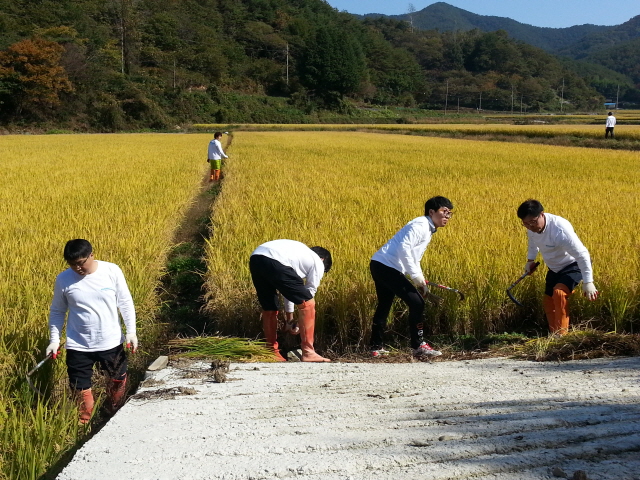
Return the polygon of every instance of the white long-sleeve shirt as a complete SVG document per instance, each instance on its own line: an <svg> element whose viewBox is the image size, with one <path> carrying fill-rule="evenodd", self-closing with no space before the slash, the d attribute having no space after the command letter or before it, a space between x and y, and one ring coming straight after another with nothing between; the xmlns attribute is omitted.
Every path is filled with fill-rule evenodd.
<svg viewBox="0 0 640 480"><path fill-rule="evenodd" d="M558 272L571 263L577 262L583 278L584 283L594 282L589 252L577 236L571 224L564 218L545 212L546 226L540 234L527 230L528 242L528 249L527 258L534 261L539 250L544 261L551 271Z"/></svg>
<svg viewBox="0 0 640 480"><path fill-rule="evenodd" d="M229 158L224 152L220 141L216 139L210 141L208 148L208 160L220 160L223 158Z"/></svg>
<svg viewBox="0 0 640 480"><path fill-rule="evenodd" d="M408 223L400 230L382 247L373 255L372 259L397 270L403 274L409 276L414 284L419 284L425 281L420 263L432 236L437 231L430 217L422 216L412 220Z"/></svg>
<svg viewBox="0 0 640 480"><path fill-rule="evenodd" d="M59 342L67 311L66 349L85 351L102 351L111 349L123 343L124 339L118 315L118 309L125 323L127 333L136 333L136 319L133 301L121 269L112 263L97 260L98 268L91 274L81 275L69 268L60 273L56 279L49 318L50 342Z"/></svg>
<svg viewBox="0 0 640 480"><path fill-rule="evenodd" d="M297 241L284 239L280 239L263 243L253 251L251 255L262 255L277 261L281 264L292 268L301 279L305 280L305 287L313 298L324 274L324 265L319 256L306 245ZM294 312L294 304L285 298L285 312Z"/></svg>
<svg viewBox="0 0 640 480"><path fill-rule="evenodd" d="M616 124L616 117L612 115L609 115L606 120L606 127L614 127Z"/></svg>

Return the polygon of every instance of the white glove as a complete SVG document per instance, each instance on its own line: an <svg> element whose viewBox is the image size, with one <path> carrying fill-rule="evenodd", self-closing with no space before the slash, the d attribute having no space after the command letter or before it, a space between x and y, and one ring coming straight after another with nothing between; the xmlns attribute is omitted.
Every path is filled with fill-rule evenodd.
<svg viewBox="0 0 640 480"><path fill-rule="evenodd" d="M530 275L534 272L537 267L535 264L537 262L533 261L527 261L527 262L524 268L524 273L528 275Z"/></svg>
<svg viewBox="0 0 640 480"><path fill-rule="evenodd" d="M585 296L591 301L593 301L597 299L599 294L594 284L595 283L590 282L588 283L583 283L583 284L582 288Z"/></svg>
<svg viewBox="0 0 640 480"><path fill-rule="evenodd" d="M423 298L428 294L430 293L429 287L426 283L426 281L422 280L421 282L416 285L416 288L420 294Z"/></svg>
<svg viewBox="0 0 640 480"><path fill-rule="evenodd" d="M59 342L51 342L48 346L45 351L45 355L47 356L52 355L50 356L54 359L58 358L57 357L60 344Z"/></svg>
<svg viewBox="0 0 640 480"><path fill-rule="evenodd" d="M126 347L131 349L131 350L134 354L137 350L138 346L138 341L137 337L135 333L127 333L125 337L125 339Z"/></svg>

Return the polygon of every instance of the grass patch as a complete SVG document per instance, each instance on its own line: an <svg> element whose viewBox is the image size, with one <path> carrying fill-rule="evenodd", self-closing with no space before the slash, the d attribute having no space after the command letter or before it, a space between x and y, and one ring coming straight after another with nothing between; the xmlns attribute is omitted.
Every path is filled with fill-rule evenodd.
<svg viewBox="0 0 640 480"><path fill-rule="evenodd" d="M640 355L640 335L634 334L621 334L613 332L606 332L591 329L575 330L563 336L552 336L530 340L517 348L515 357L537 361L551 361L574 360L619 356L635 356Z"/></svg>

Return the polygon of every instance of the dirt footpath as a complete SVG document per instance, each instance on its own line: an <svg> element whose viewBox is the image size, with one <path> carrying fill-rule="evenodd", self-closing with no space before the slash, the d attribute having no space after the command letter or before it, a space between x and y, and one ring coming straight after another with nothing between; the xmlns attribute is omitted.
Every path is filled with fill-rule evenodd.
<svg viewBox="0 0 640 480"><path fill-rule="evenodd" d="M610 359L560 363L533 363L499 358L473 361L396 364L347 363L317 364L232 364L227 383L214 383L206 363L182 368L171 367L155 374L160 383L140 390L106 426L76 453L73 461L56 477L61 480L122 479L148 480L201 479L250 480L286 478L324 480L480 479L513 480L571 478L581 469L591 479L640 480L640 358Z"/></svg>

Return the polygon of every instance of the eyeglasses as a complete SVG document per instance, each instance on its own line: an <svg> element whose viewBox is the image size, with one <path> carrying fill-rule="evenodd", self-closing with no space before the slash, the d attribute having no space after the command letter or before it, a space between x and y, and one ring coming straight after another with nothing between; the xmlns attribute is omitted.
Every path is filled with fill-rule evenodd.
<svg viewBox="0 0 640 480"><path fill-rule="evenodd" d="M526 221L522 220L522 223L524 227L529 226L533 227L537 226L538 222L540 218L540 215L539 215L533 219Z"/></svg>
<svg viewBox="0 0 640 480"><path fill-rule="evenodd" d="M84 266L91 256L91 253L89 256L82 260L77 260L73 262L67 262L71 268L80 268Z"/></svg>
<svg viewBox="0 0 640 480"><path fill-rule="evenodd" d="M452 218L453 214L455 213L450 210L446 209L442 209L444 210L438 210L443 216L443 217L448 219Z"/></svg>

